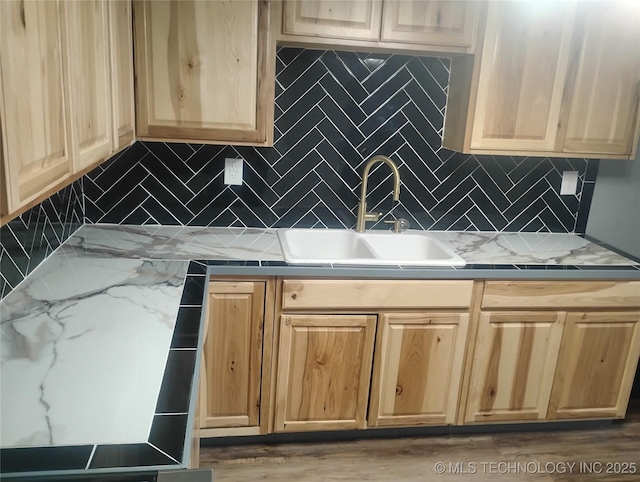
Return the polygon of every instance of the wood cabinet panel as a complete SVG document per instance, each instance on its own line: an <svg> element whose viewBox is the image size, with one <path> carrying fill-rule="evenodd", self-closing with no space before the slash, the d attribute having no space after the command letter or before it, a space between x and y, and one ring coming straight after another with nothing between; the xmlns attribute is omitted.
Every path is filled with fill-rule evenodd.
<svg viewBox="0 0 640 482"><path fill-rule="evenodd" d="M470 305L473 286L473 280L452 280L440 281L416 280L319 280L283 280L282 309L354 309L373 308L377 309L442 308L466 308Z"/></svg>
<svg viewBox="0 0 640 482"><path fill-rule="evenodd" d="M262 351L262 339L265 302L265 284L260 282L216 282L210 282L207 309L207 322L204 343L200 385L201 415L200 428L257 426L259 422L260 390Z"/></svg>
<svg viewBox="0 0 640 482"><path fill-rule="evenodd" d="M599 418L620 418L624 417L640 353L640 312L599 312L595 313L568 313L548 414L548 419Z"/></svg>
<svg viewBox="0 0 640 482"><path fill-rule="evenodd" d="M365 315L283 315L281 319L274 426L276 431L297 431L351 429L364 428L366 424L366 415L376 323L376 317Z"/></svg>
<svg viewBox="0 0 640 482"><path fill-rule="evenodd" d="M595 307L627 308L640 306L640 281L577 281L573 282L559 281L487 281L485 285L482 308L578 308Z"/></svg>
<svg viewBox="0 0 640 482"><path fill-rule="evenodd" d="M384 2L384 8L381 33L381 41L414 43L429 45L448 45L472 47L474 45L477 16L478 3L474 2L456 1L394 0Z"/></svg>
<svg viewBox="0 0 640 482"><path fill-rule="evenodd" d="M474 118L470 145L470 149L494 149L552 151L554 147L570 47L575 5L568 2L489 2L485 36L481 54Z"/></svg>
<svg viewBox="0 0 640 482"><path fill-rule="evenodd" d="M638 124L640 91L640 3L632 1L594 1L584 4L578 11L572 63L575 71L569 76L565 93L566 111L561 147L565 152L578 154L583 152L594 153L631 155L636 145Z"/></svg>
<svg viewBox="0 0 640 482"><path fill-rule="evenodd" d="M295 1L285 0L283 7L283 33L288 34L366 40L379 40L380 31L382 0L347 1L343 0L315 0Z"/></svg>
<svg viewBox="0 0 640 482"><path fill-rule="evenodd" d="M3 181L0 194L3 215L13 212L70 175L72 170L66 123L64 70L62 56L61 19L58 3L53 1L2 1L0 5L0 124L2 135Z"/></svg>
<svg viewBox="0 0 640 482"><path fill-rule="evenodd" d="M565 312L540 313L536 312L483 312L480 316L465 418L465 422L541 420L546 417L563 330Z"/></svg>
<svg viewBox="0 0 640 482"><path fill-rule="evenodd" d="M71 140L72 156L75 172L80 171L95 164L109 156L112 151L111 85L110 80L109 31L107 4L105 0L88 0L84 1L62 1L61 6L64 12L63 19L64 57L68 83L67 110L69 114L67 121Z"/></svg>
<svg viewBox="0 0 640 482"><path fill-rule="evenodd" d="M135 122L135 106L133 76L133 40L132 9L130 1L112 1L108 2L109 14L111 84L113 144L113 150L117 151L127 146L134 140Z"/></svg>
<svg viewBox="0 0 640 482"><path fill-rule="evenodd" d="M469 317L468 313L436 313L410 314L395 313L380 315L376 345L369 414L369 426L444 424L454 424L457 410Z"/></svg>
<svg viewBox="0 0 640 482"><path fill-rule="evenodd" d="M149 138L192 140L204 142L264 145L272 143L275 48L270 35L270 6L268 1L209 2L185 0L177 2L138 1L134 3L135 17L137 89L137 124L139 136Z"/></svg>

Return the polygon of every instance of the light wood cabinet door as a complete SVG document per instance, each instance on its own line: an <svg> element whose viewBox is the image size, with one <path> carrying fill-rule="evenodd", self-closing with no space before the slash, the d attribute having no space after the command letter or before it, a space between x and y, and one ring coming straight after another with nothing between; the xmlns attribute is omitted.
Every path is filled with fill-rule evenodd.
<svg viewBox="0 0 640 482"><path fill-rule="evenodd" d="M376 324L376 317L368 315L281 315L274 426L276 431L305 431L351 429L360 429L366 427L366 416Z"/></svg>
<svg viewBox="0 0 640 482"><path fill-rule="evenodd" d="M581 6L578 13L572 63L576 67L568 78L565 103L566 110L563 121L562 142L560 149L569 154L596 153L632 156L637 141L640 91L640 2L630 1L590 1Z"/></svg>
<svg viewBox="0 0 640 482"><path fill-rule="evenodd" d="M369 426L401 426L455 423L466 344L469 317L468 313L408 313L380 314L376 345L369 414Z"/></svg>
<svg viewBox="0 0 640 482"><path fill-rule="evenodd" d="M134 140L135 110L133 74L133 34L131 1L119 1L108 2L109 14L109 37L110 43L112 108L113 150L117 151L129 145Z"/></svg>
<svg viewBox="0 0 640 482"><path fill-rule="evenodd" d="M270 3L264 0L232 2L185 0L181 1L138 1L134 2L137 91L137 128L139 137L151 139L176 140L223 144L270 145L273 141L273 122L275 46L270 33Z"/></svg>
<svg viewBox="0 0 640 482"><path fill-rule="evenodd" d="M200 384L200 428L206 428L259 426L259 416L263 326L265 297L265 284L261 282L216 282L210 282L207 307L207 321L203 349Z"/></svg>
<svg viewBox="0 0 640 482"><path fill-rule="evenodd" d="M482 312L480 316L470 382L466 412L465 422L478 422L544 420L546 417L562 336L565 317L565 312Z"/></svg>
<svg viewBox="0 0 640 482"><path fill-rule="evenodd" d="M548 414L548 419L615 418L624 417L640 354L640 312L612 312L568 313Z"/></svg>
<svg viewBox="0 0 640 482"><path fill-rule="evenodd" d="M109 28L107 2L103 0L87 0L79 1L67 0L61 2L64 23L63 36L65 45L63 50L68 83L67 108L72 156L75 172L81 171L103 160L112 153L111 81L110 75L109 40Z"/></svg>
<svg viewBox="0 0 640 482"><path fill-rule="evenodd" d="M285 0L283 7L283 22L282 29L284 34L377 41L380 35L382 0L366 0L356 1L334 0Z"/></svg>
<svg viewBox="0 0 640 482"><path fill-rule="evenodd" d="M58 1L0 1L0 124L2 131L2 163L1 210L3 215L15 211L69 176L72 170L66 126L65 109L65 88L62 58L61 21Z"/></svg>
<svg viewBox="0 0 640 482"><path fill-rule="evenodd" d="M555 143L575 12L575 5L570 2L540 1L531 2L489 2L484 42L482 48L470 146L472 149L553 151Z"/></svg>
<svg viewBox="0 0 640 482"><path fill-rule="evenodd" d="M444 45L472 47L474 43L477 20L478 3L469 1L460 1L395 0L384 2L381 35L381 42L395 42L412 43L428 45Z"/></svg>

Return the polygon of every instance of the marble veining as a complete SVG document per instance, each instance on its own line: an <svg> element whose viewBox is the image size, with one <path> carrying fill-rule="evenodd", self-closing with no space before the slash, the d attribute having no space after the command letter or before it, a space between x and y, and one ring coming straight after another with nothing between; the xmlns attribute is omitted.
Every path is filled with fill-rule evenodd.
<svg viewBox="0 0 640 482"><path fill-rule="evenodd" d="M163 226L85 225L0 303L1 316L0 359L0 446L7 447L138 443L147 441L164 371L189 259L281 262L283 258L276 231L269 229L170 227ZM447 244L471 265L526 265L629 266L637 263L577 235L552 233L508 233L429 231L430 235Z"/></svg>
<svg viewBox="0 0 640 482"><path fill-rule="evenodd" d="M166 259L249 260L264 261L284 261L275 229L243 228L211 228L189 227L107 225L85 225L61 247L63 252L84 256ZM469 264L560 265L633 265L637 263L574 234L558 233L510 233L463 231L427 231L429 235L448 245Z"/></svg>
<svg viewBox="0 0 640 482"><path fill-rule="evenodd" d="M0 303L1 316L0 359L0 446L5 447L46 446L102 443L133 443L147 440L166 362L188 263L183 261L95 258L59 251L48 259L15 290Z"/></svg>
<svg viewBox="0 0 640 482"><path fill-rule="evenodd" d="M473 232L429 231L428 234L448 245L469 264L502 264L525 265L564 265L587 266L593 265L606 266L622 266L637 265L638 263L574 234L556 233L507 233Z"/></svg>
<svg viewBox="0 0 640 482"><path fill-rule="evenodd" d="M249 260L279 261L284 260L275 230L252 228L179 227L166 226L96 225L84 225L61 249L65 252L72 252L78 255L97 257L120 257L177 260L201 259L222 260L244 259Z"/></svg>

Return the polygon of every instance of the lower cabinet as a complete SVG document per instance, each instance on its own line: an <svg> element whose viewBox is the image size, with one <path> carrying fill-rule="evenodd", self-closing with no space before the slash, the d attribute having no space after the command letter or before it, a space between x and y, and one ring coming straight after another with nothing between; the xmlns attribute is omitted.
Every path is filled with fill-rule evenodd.
<svg viewBox="0 0 640 482"><path fill-rule="evenodd" d="M545 420L562 337L565 312L482 312L479 318L475 352L472 362L470 386L464 422Z"/></svg>
<svg viewBox="0 0 640 482"><path fill-rule="evenodd" d="M640 355L640 311L632 312L608 312L568 313L549 409L548 419L618 418L624 417Z"/></svg>
<svg viewBox="0 0 640 482"><path fill-rule="evenodd" d="M370 426L403 426L437 424L454 424L457 411L469 319L469 313L389 313L379 315L368 422Z"/></svg>
<svg viewBox="0 0 640 482"><path fill-rule="evenodd" d="M265 282L246 281L214 281L209 284L207 310L200 383L200 429L230 427L259 427L260 394L262 357L262 338L265 307Z"/></svg>
<svg viewBox="0 0 640 482"><path fill-rule="evenodd" d="M253 279L227 278L210 282L200 390L200 437L287 432L364 429L370 427L387 427L624 418L640 354L640 281L588 281L354 280L257 278Z"/></svg>
<svg viewBox="0 0 640 482"><path fill-rule="evenodd" d="M305 431L355 429L365 428L367 408L376 323L376 317L369 315L282 315L280 323L280 337L276 394L275 431Z"/></svg>

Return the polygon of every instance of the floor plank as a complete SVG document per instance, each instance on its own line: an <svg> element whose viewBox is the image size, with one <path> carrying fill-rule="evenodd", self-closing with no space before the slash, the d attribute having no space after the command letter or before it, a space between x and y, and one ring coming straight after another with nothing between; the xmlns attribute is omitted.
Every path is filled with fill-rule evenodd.
<svg viewBox="0 0 640 482"><path fill-rule="evenodd" d="M515 481L582 482L586 481L633 482L640 481L640 400L631 402L626 421L596 429L546 432L504 433L475 435L434 436L416 438L376 439L315 443L297 443L261 444L225 447L202 447L200 466L213 468L216 482L254 481L286 481L297 482L362 480L369 481L450 481L465 480L479 482L493 480ZM437 473L438 462L444 463L444 474ZM632 466L623 463L635 463L635 475Z"/></svg>

